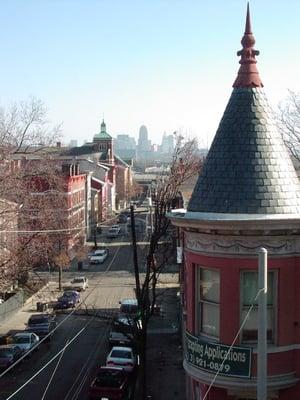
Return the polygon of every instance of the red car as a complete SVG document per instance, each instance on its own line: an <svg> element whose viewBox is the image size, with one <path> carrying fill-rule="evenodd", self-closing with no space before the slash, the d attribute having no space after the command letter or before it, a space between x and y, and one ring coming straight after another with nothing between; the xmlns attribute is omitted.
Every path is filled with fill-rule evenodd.
<svg viewBox="0 0 300 400"><path fill-rule="evenodd" d="M125 400L130 399L132 392L132 386L129 381L129 375L122 368L112 367L100 367L95 378L92 382L89 389L89 399L95 399L99 400L103 399L116 400Z"/></svg>

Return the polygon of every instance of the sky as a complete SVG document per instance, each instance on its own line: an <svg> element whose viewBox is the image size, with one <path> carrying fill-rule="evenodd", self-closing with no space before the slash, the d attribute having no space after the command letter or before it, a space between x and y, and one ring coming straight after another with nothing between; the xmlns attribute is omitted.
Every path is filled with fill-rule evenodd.
<svg viewBox="0 0 300 400"><path fill-rule="evenodd" d="M0 11L1 18L0 31L1 75L0 105L5 107L12 103L27 99L32 95L42 100L48 108L49 118L53 124L62 123L63 142L67 143L72 139L77 140L79 145L86 141L91 141L95 133L99 132L103 115L107 126L107 130L114 138L118 134L128 134L137 138L140 125L146 125L152 142L160 143L164 131L170 134L177 130L189 136L197 136L202 147L207 147L211 143L232 90L232 85L239 67L236 52L241 49L240 41L244 31L247 1L243 0L23 0L2 0ZM299 22L300 0L250 0L252 28L256 41L255 48L260 51L257 66L270 102L274 107L285 98L288 90L300 91L300 26Z"/></svg>

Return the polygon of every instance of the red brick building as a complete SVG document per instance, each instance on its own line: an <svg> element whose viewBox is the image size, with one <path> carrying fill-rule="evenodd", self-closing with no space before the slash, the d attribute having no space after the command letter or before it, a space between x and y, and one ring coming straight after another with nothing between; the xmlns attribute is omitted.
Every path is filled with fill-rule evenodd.
<svg viewBox="0 0 300 400"><path fill-rule="evenodd" d="M86 195L86 174L82 174L79 169L79 165L74 163L59 161L56 159L43 160L37 156L23 155L21 165L22 168L29 168L32 170L40 171L40 175L33 176L28 183L28 198L24 199L26 202L26 212L19 221L21 230L54 230L53 235L49 233L49 242L53 241L53 246L58 248L55 250L64 251L71 259L75 258L77 247L84 243L86 223L85 219ZM49 176L43 174L42 163L47 163L47 169L52 171ZM46 237L40 239L45 241ZM40 254L41 258L44 256Z"/></svg>
<svg viewBox="0 0 300 400"><path fill-rule="evenodd" d="M188 400L241 400L256 399L257 381L257 340L258 288L257 277L259 248L264 247L268 252L267 351L267 400L300 399L300 293L298 286L300 275L300 185L289 154L276 127L256 65L258 51L254 50L255 41L251 29L249 9L248 8L245 33L242 39L242 50L237 53L241 57L238 75L233 85L233 90L185 214L174 211L171 217L172 223L181 228L184 241L184 262L182 276L183 333L184 341L184 367L186 375Z"/></svg>
<svg viewBox="0 0 300 400"><path fill-rule="evenodd" d="M128 207L132 189L132 175L131 166L114 153L113 139L107 131L105 122L103 120L100 127L100 131L94 135L92 142L86 143L80 147L72 148L64 153L65 155L75 157L79 160L85 157L95 163L107 169L107 175L98 178L95 168L93 176L99 181L92 182L92 187L95 191L98 190L97 196L100 200L98 204L102 205L99 209L97 213L100 217L98 222L100 222L108 217L112 216L114 211ZM85 166L83 171L92 171Z"/></svg>
<svg viewBox="0 0 300 400"><path fill-rule="evenodd" d="M68 165L65 174L65 193L67 206L66 209L66 220L65 228L70 230L68 233L68 237L67 246L70 258L73 259L76 254L76 249L78 245L84 244L86 223L85 218L86 196L86 174L80 173L78 165Z"/></svg>

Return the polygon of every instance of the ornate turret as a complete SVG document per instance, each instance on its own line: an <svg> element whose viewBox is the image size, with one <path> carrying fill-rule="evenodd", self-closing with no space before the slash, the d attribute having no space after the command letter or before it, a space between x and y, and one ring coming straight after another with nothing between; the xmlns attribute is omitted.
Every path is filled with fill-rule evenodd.
<svg viewBox="0 0 300 400"><path fill-rule="evenodd" d="M266 261L264 266L268 277L267 291L264 295L267 301L265 320L266 358L265 390L264 399L300 399L300 364L294 360L299 360L300 324L300 292L298 288L300 272L300 185L288 151L274 121L256 66L256 55L248 5L245 32L242 41L243 49L238 53L241 57L239 71L229 100L195 187L187 209L174 209L168 215L173 225L180 228L179 240L184 254L181 267L182 281L181 289L183 332L183 366L187 380L192 388L199 388L196 398L205 398L208 393L211 400L224 400L248 398L257 399L257 383L259 379L259 355L257 350L258 328L258 297L263 295L258 284L262 255ZM217 355L209 358L206 351L211 345L211 353L217 353L216 349L236 353L236 357ZM238 356L250 351L241 364ZM215 370L215 364L220 365L218 374ZM221 368L228 364L227 372Z"/></svg>
<svg viewBox="0 0 300 400"><path fill-rule="evenodd" d="M245 33L241 41L243 49L237 53L241 56L239 73L233 85L234 88L219 126L188 206L188 211L193 212L235 214L300 214L300 185L289 154L273 119L273 114L262 88L263 86L257 70L255 57L259 53L253 48L255 40L252 34L249 8L248 4Z"/></svg>

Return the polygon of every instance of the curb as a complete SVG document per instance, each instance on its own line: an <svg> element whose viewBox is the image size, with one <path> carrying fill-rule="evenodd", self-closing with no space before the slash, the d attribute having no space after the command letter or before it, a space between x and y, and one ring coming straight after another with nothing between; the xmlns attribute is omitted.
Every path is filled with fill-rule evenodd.
<svg viewBox="0 0 300 400"><path fill-rule="evenodd" d="M49 283L48 283L45 285L36 292L33 295L26 299L26 300L23 304L23 306L27 305L31 302L32 302L35 296L40 292L45 289L49 287Z"/></svg>
<svg viewBox="0 0 300 400"><path fill-rule="evenodd" d="M149 334L178 334L178 328L176 325L176 328L164 328L158 329L160 328L154 329L148 329L147 332Z"/></svg>

